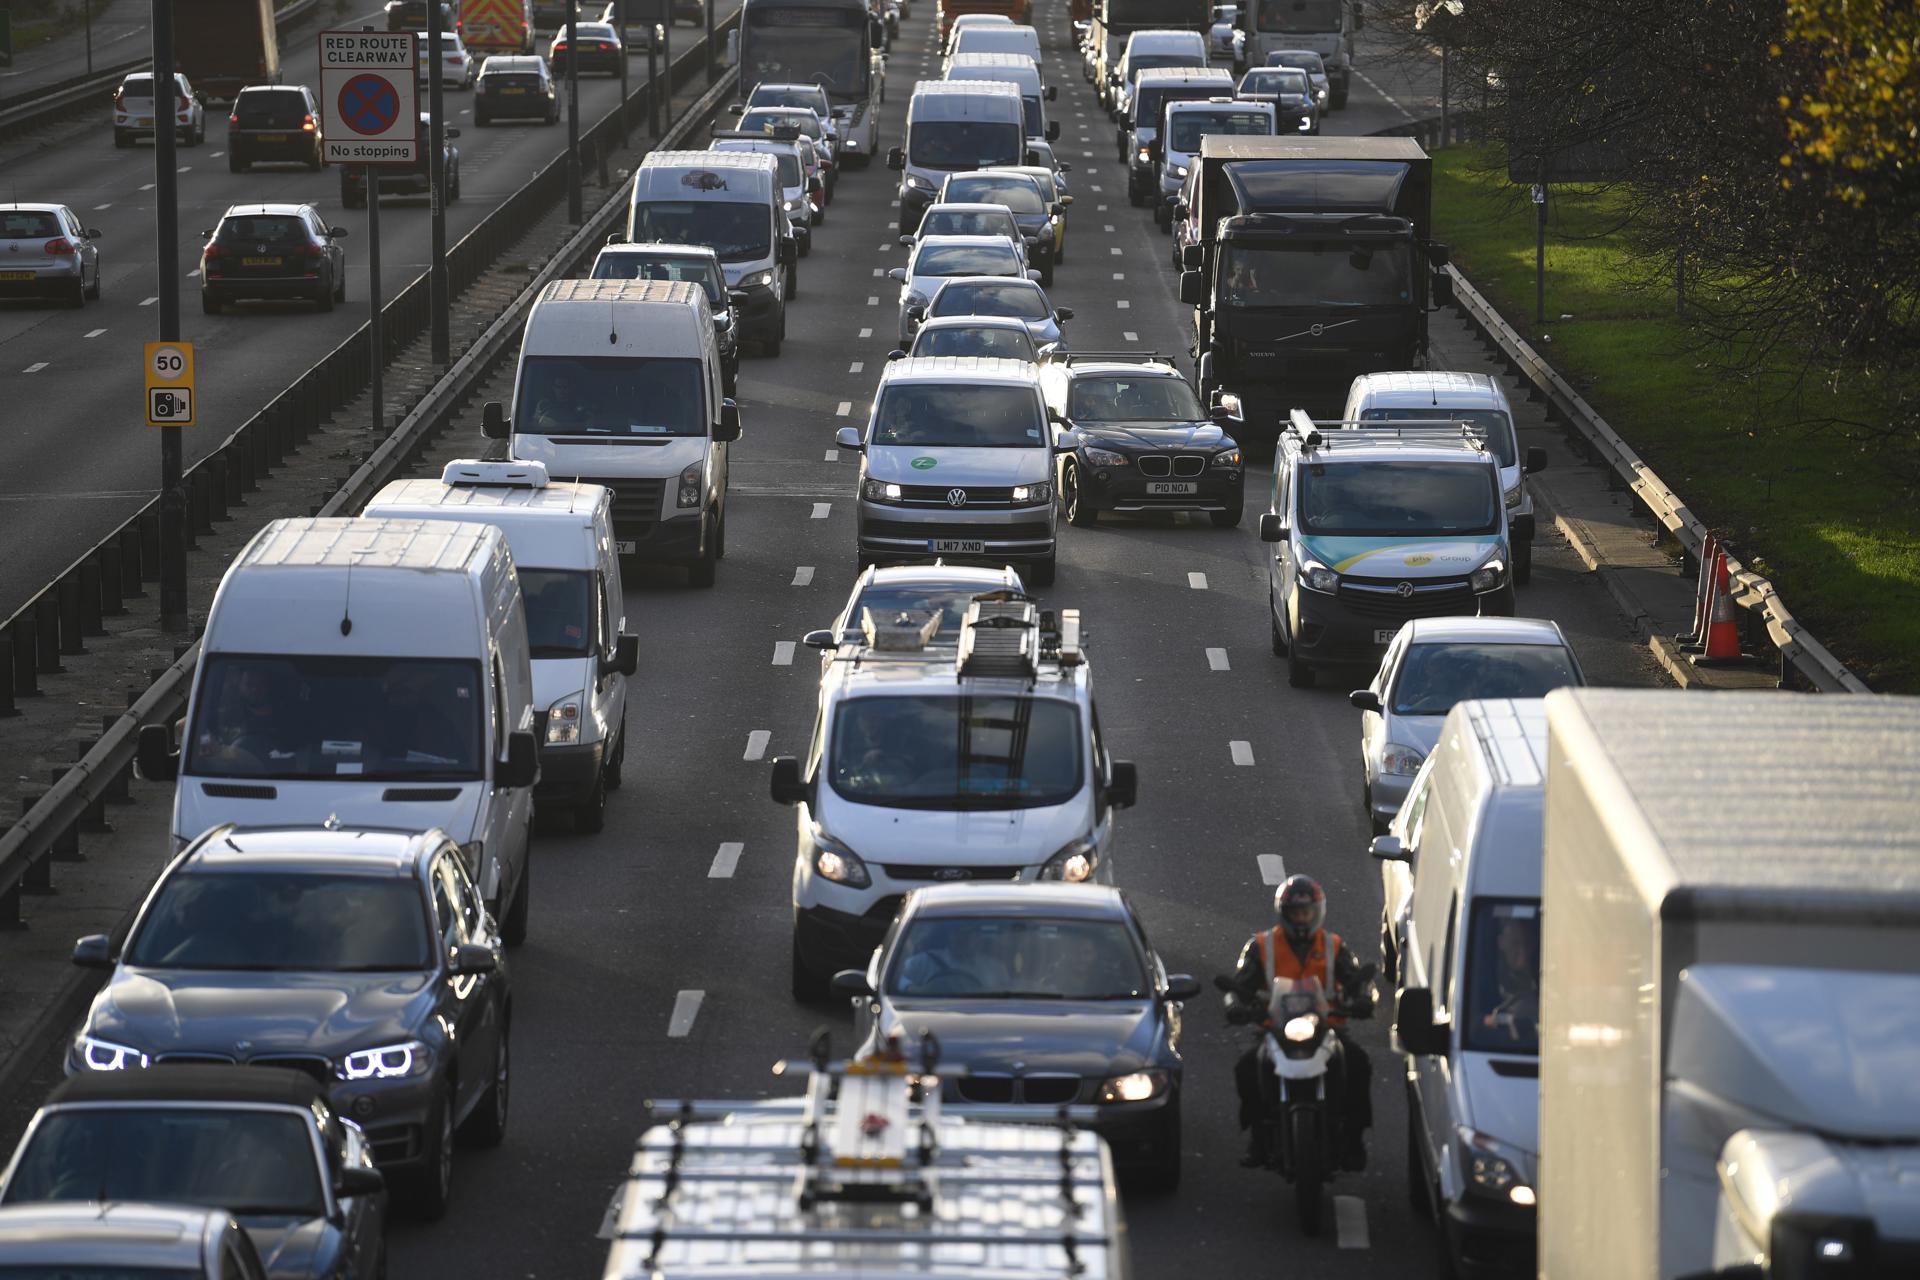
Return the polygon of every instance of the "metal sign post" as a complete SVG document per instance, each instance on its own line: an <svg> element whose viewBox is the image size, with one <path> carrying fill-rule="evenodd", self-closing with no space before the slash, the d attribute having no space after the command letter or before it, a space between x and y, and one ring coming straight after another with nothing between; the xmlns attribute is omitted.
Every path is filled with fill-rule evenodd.
<svg viewBox="0 0 1920 1280"><path fill-rule="evenodd" d="M568 115L566 180L569 221L577 226L584 221L581 167L579 153L579 128L578 62L580 54L578 36L578 0L570 0L566 22Z"/></svg>
<svg viewBox="0 0 1920 1280"><path fill-rule="evenodd" d="M1544 256L1547 220L1547 184L1544 180L1531 187L1531 197L1536 213L1536 324L1545 324L1544 285Z"/></svg>
<svg viewBox="0 0 1920 1280"><path fill-rule="evenodd" d="M446 262L446 185L443 112L444 100L443 12L438 0L429 0L428 8L429 108L429 133L431 251L429 268L431 361L442 368L450 364L450 301Z"/></svg>
<svg viewBox="0 0 1920 1280"><path fill-rule="evenodd" d="M175 145L177 135L173 27L173 0L151 0L154 91L156 232L158 287L158 336L163 343L177 342L180 336L180 295L179 244ZM170 632L184 632L188 626L186 555L188 547L187 500L183 471L183 444L177 427L163 427L160 432L161 459L159 572L161 629Z"/></svg>
<svg viewBox="0 0 1920 1280"><path fill-rule="evenodd" d="M624 150L628 140L629 116L630 101L629 70L630 51L627 44L627 33L625 9L626 0L613 0L617 42L620 48L620 106L619 117L621 146Z"/></svg>

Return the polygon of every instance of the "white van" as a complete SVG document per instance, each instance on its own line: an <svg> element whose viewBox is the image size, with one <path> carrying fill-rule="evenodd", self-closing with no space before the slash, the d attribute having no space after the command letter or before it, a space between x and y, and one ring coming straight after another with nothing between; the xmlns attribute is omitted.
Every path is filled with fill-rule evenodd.
<svg viewBox="0 0 1920 1280"><path fill-rule="evenodd" d="M151 780L178 779L172 822L175 849L214 825L339 825L422 831L439 827L453 835L510 944L526 936L529 898L529 832L539 760L525 610L506 536L494 526L443 520L301 518L273 520L242 549L221 580L210 610L178 753L165 724L143 728L138 744L140 769Z"/></svg>
<svg viewBox="0 0 1920 1280"><path fill-rule="evenodd" d="M1159 68L1182 68L1203 69L1208 66L1207 37L1198 31L1171 29L1137 30L1129 35L1122 55L1109 74L1108 101L1110 114L1118 121L1129 114L1134 83L1140 71Z"/></svg>
<svg viewBox="0 0 1920 1280"><path fill-rule="evenodd" d="M1008 24L981 24L968 26L953 32L947 50L948 59L967 53L1010 53L1027 58L1036 67L1041 65L1043 56L1037 30L1030 25Z"/></svg>
<svg viewBox="0 0 1920 1280"><path fill-rule="evenodd" d="M769 155L712 151L656 151L648 154L633 178L626 241L704 244L714 248L722 263L728 288L744 295L739 303L742 340L758 342L769 355L778 355L784 337L786 306L797 285L797 240L788 217L776 159Z"/></svg>
<svg viewBox="0 0 1920 1280"><path fill-rule="evenodd" d="M638 637L625 632L624 595L614 535L611 491L601 485L551 481L541 463L458 460L448 463L439 479L401 480L386 485L363 511L363 517L459 520L499 527L507 537L525 602L536 715L540 728L540 776L535 803L569 811L578 830L596 832L603 828L607 791L619 787L624 756L627 682L637 669Z"/></svg>
<svg viewBox="0 0 1920 1280"><path fill-rule="evenodd" d="M1004 81L1015 85L1022 97L1026 133L1029 140L1053 141L1059 137L1060 125L1047 119L1045 103L1054 99L1058 90L1052 86L1043 86L1038 65L1021 54L994 52L965 52L948 59L944 79L951 80Z"/></svg>
<svg viewBox="0 0 1920 1280"><path fill-rule="evenodd" d="M889 150L887 166L903 174L899 188L901 234L913 234L948 173L1025 163L1025 110L1018 87L1005 81L955 80L921 81L916 84L908 107L906 145Z"/></svg>
<svg viewBox="0 0 1920 1280"><path fill-rule="evenodd" d="M524 328L510 418L497 401L483 406L483 432L490 438L511 440L511 457L611 489L616 552L650 561L685 564L693 586L712 586L724 546L729 444L741 435L737 406L723 394L721 363L706 292L699 284L648 280L589 279L552 281L533 305Z"/></svg>
<svg viewBox="0 0 1920 1280"><path fill-rule="evenodd" d="M1409 1187L1437 1219L1452 1266L1462 1274L1531 1267L1535 1251L1538 1140L1539 1001L1546 719L1541 699L1461 701L1446 717L1438 743L1387 834L1372 842L1387 887L1381 966L1399 988L1399 1020L1393 1043L1408 1060Z"/></svg>

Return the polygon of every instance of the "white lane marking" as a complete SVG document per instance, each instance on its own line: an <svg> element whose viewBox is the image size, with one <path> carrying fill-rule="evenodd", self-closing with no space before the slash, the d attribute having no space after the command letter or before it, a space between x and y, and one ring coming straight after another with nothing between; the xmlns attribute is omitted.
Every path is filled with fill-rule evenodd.
<svg viewBox="0 0 1920 1280"><path fill-rule="evenodd" d="M853 402L847 401L843 401L838 403L836 410L836 416L849 416Z"/></svg>
<svg viewBox="0 0 1920 1280"><path fill-rule="evenodd" d="M1130 309L1130 300L1121 299L1116 301L1116 309Z"/></svg>
<svg viewBox="0 0 1920 1280"><path fill-rule="evenodd" d="M1098 204L1095 211L1104 212L1108 211L1109 206L1106 204Z"/></svg>
<svg viewBox="0 0 1920 1280"><path fill-rule="evenodd" d="M879 245L879 250L883 252L887 251L893 246L891 242L884 242Z"/></svg>
<svg viewBox="0 0 1920 1280"><path fill-rule="evenodd" d="M823 458L824 462L837 462L839 457L839 451L836 449L825 450Z"/></svg>
<svg viewBox="0 0 1920 1280"><path fill-rule="evenodd" d="M862 361L855 361L850 364L848 372L851 374L858 374L863 371L864 365Z"/></svg>
<svg viewBox="0 0 1920 1280"><path fill-rule="evenodd" d="M95 205L93 210L97 211L109 209L113 207L111 202Z"/></svg>
<svg viewBox="0 0 1920 1280"><path fill-rule="evenodd" d="M1123 340L1129 343L1134 343L1139 341L1138 334L1133 331L1123 331Z"/></svg>
<svg viewBox="0 0 1920 1280"><path fill-rule="evenodd" d="M708 878L723 879L732 877L744 849L743 842L725 842L720 844L717 852L710 866Z"/></svg>
<svg viewBox="0 0 1920 1280"><path fill-rule="evenodd" d="M862 339L867 339L872 337L873 331L870 327L863 327L860 331L858 336Z"/></svg>
<svg viewBox="0 0 1920 1280"><path fill-rule="evenodd" d="M795 650L795 642L788 640L776 641L771 665L778 666L789 666L793 665Z"/></svg>
<svg viewBox="0 0 1920 1280"><path fill-rule="evenodd" d="M705 992L699 989L681 990L676 997L667 1033L670 1038L683 1038L689 1034L704 1000Z"/></svg>
<svg viewBox="0 0 1920 1280"><path fill-rule="evenodd" d="M884 269L880 267L874 267L871 274L875 277L881 277L884 273Z"/></svg>
<svg viewBox="0 0 1920 1280"><path fill-rule="evenodd" d="M1114 224L1104 224L1103 231L1110 233L1115 232L1115 228Z"/></svg>
<svg viewBox="0 0 1920 1280"><path fill-rule="evenodd" d="M1264 885L1273 886L1279 885L1285 881L1287 874L1283 858L1280 854L1267 853L1258 855L1258 864Z"/></svg>
<svg viewBox="0 0 1920 1280"><path fill-rule="evenodd" d="M1114 272L1112 275L1112 279L1116 281L1123 281L1125 277L1124 273L1118 272Z"/></svg>
<svg viewBox="0 0 1920 1280"><path fill-rule="evenodd" d="M154 189L156 184L152 183L144 184L139 188L142 191L149 191Z"/></svg>
<svg viewBox="0 0 1920 1280"><path fill-rule="evenodd" d="M1232 761L1236 766L1245 767L1250 767L1254 765L1254 757L1252 748L1249 742L1242 740L1234 740L1229 743Z"/></svg>
<svg viewBox="0 0 1920 1280"><path fill-rule="evenodd" d="M158 296L151 296L142 300L139 305L142 307L150 306L156 304L158 300Z"/></svg>
<svg viewBox="0 0 1920 1280"><path fill-rule="evenodd" d="M1227 649L1220 647L1210 647L1205 650L1210 670L1217 671L1230 671L1230 664Z"/></svg>
<svg viewBox="0 0 1920 1280"><path fill-rule="evenodd" d="M831 510L832 502L816 502L812 504L811 519L828 519Z"/></svg>
<svg viewBox="0 0 1920 1280"><path fill-rule="evenodd" d="M192 170L192 166L178 166L176 173L183 174L190 172Z"/></svg>
<svg viewBox="0 0 1920 1280"><path fill-rule="evenodd" d="M1095 155L1095 152L1091 150L1086 150L1084 153L1084 157L1088 159L1093 159Z"/></svg>
<svg viewBox="0 0 1920 1280"><path fill-rule="evenodd" d="M223 150L216 150L209 153L209 158L220 158L227 153Z"/></svg>
<svg viewBox="0 0 1920 1280"><path fill-rule="evenodd" d="M802 587L810 585L814 577L815 567L808 565L796 566L793 579L790 585L796 587Z"/></svg>
<svg viewBox="0 0 1920 1280"><path fill-rule="evenodd" d="M1116 247L1110 247L1110 254L1113 256L1122 256L1123 251L1120 247L1114 246Z"/></svg>
<svg viewBox="0 0 1920 1280"><path fill-rule="evenodd" d="M193 278L201 276L201 268L197 268L187 273L187 278Z"/></svg>
<svg viewBox="0 0 1920 1280"><path fill-rule="evenodd" d="M1190 589L1199 590L1208 590L1208 581L1205 572L1189 572L1187 576Z"/></svg>
<svg viewBox="0 0 1920 1280"><path fill-rule="evenodd" d="M770 741L770 730L757 729L750 732L742 760L751 762L763 759Z"/></svg>
<svg viewBox="0 0 1920 1280"><path fill-rule="evenodd" d="M84 337L88 339L95 338L107 332L107 328L97 328L87 332Z"/></svg>
<svg viewBox="0 0 1920 1280"><path fill-rule="evenodd" d="M1335 1195L1333 1199L1336 1217L1338 1247L1342 1249L1365 1249L1369 1247L1369 1240L1365 1201L1356 1196Z"/></svg>
<svg viewBox="0 0 1920 1280"><path fill-rule="evenodd" d="M36 373L48 367L48 362L37 362L25 368L22 373L31 374Z"/></svg>
<svg viewBox="0 0 1920 1280"><path fill-rule="evenodd" d="M618 1228L618 1223L624 1200L625 1182L615 1186L596 1237L605 1240L613 1239Z"/></svg>
<svg viewBox="0 0 1920 1280"><path fill-rule="evenodd" d="M867 299L867 306L877 306L879 302L878 296L869 296Z"/></svg>
<svg viewBox="0 0 1920 1280"><path fill-rule="evenodd" d="M1094 192L1103 192L1104 188L1100 185L1093 185L1090 189ZM1099 208L1104 209L1104 204Z"/></svg>

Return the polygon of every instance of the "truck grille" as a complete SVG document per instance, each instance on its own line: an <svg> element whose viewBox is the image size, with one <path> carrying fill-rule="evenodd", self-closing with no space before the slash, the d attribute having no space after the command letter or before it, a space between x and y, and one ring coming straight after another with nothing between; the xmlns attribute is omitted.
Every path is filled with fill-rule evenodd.
<svg viewBox="0 0 1920 1280"><path fill-rule="evenodd" d="M1400 593L1401 580L1350 578L1340 581L1337 597L1357 614L1399 621L1417 618L1472 615L1478 611L1474 595L1464 578L1412 583L1410 594Z"/></svg>

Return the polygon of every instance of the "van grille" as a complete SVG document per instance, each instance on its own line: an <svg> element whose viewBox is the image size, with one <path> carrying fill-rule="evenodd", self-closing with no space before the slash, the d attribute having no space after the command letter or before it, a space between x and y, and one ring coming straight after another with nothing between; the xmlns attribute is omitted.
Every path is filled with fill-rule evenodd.
<svg viewBox="0 0 1920 1280"><path fill-rule="evenodd" d="M1417 618L1474 615L1479 610L1474 595L1464 578L1412 583L1412 593L1404 596L1399 593L1399 579L1354 579L1342 579L1337 597L1356 614L1399 621Z"/></svg>
<svg viewBox="0 0 1920 1280"><path fill-rule="evenodd" d="M661 503L666 481L660 478L641 479L621 478L582 477L582 482L602 485L612 491L611 509L615 527L623 529L656 524L661 518Z"/></svg>

